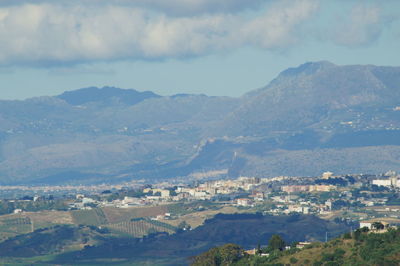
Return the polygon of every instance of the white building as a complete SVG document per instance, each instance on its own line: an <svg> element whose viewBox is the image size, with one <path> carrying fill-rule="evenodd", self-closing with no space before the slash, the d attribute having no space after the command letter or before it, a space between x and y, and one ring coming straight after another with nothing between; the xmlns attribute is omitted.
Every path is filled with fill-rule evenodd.
<svg viewBox="0 0 400 266"><path fill-rule="evenodd" d="M389 223L388 223L384 221L370 220L368 221L361 221L360 224L360 228L366 227L371 230L372 228L373 230L372 226L374 222L379 222L383 224L385 228L389 226Z"/></svg>
<svg viewBox="0 0 400 266"><path fill-rule="evenodd" d="M310 213L309 212L309 207L307 206L301 206L289 205L288 207L288 211L287 211L288 213L292 212L296 212L306 214Z"/></svg>
<svg viewBox="0 0 400 266"><path fill-rule="evenodd" d="M325 203L325 205L328 209L329 207L329 210L332 210L332 201L331 200L327 200Z"/></svg>
<svg viewBox="0 0 400 266"><path fill-rule="evenodd" d="M395 178L391 178L389 179L378 179L372 180L372 184L374 185L381 186L389 187L394 186L392 187L397 187L397 178L393 179Z"/></svg>
<svg viewBox="0 0 400 266"><path fill-rule="evenodd" d="M237 205L239 206L243 206L247 207L248 206L252 206L252 201L250 199L246 198L238 198L237 201Z"/></svg>
<svg viewBox="0 0 400 266"><path fill-rule="evenodd" d="M141 200L138 198L125 196L123 200L122 199L122 204L125 205L139 205L141 204Z"/></svg>
<svg viewBox="0 0 400 266"><path fill-rule="evenodd" d="M86 198L82 198L82 203L84 204L95 203L95 200L91 199L93 198L88 198L84 197Z"/></svg>
<svg viewBox="0 0 400 266"><path fill-rule="evenodd" d="M325 172L322 174L322 179L328 179L332 177L333 175L333 173L329 171Z"/></svg>

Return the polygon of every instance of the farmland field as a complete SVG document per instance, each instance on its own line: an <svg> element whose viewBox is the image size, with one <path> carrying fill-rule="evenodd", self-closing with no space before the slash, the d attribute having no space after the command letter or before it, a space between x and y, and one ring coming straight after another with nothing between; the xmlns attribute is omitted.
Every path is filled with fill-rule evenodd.
<svg viewBox="0 0 400 266"><path fill-rule="evenodd" d="M142 237L151 233L158 232L166 232L170 234L175 233L175 228L169 225L170 224L165 224L161 222L144 219L134 219L134 220L107 225L106 227L114 231L125 234L135 237Z"/></svg>
<svg viewBox="0 0 400 266"><path fill-rule="evenodd" d="M99 225L105 224L107 223L107 219L103 211L99 208L94 208L96 209L85 210L81 210L71 211L71 214L73 218L74 224L90 225L94 225L98 226Z"/></svg>
<svg viewBox="0 0 400 266"><path fill-rule="evenodd" d="M55 225L67 224L82 225L104 226L119 234L124 234L136 237L141 237L153 232L164 232L171 233L175 232L180 222L185 221L193 228L203 224L204 220L211 217L220 212L225 213L230 213L239 212L237 208L233 207L225 207L212 210L198 211L199 206L190 203L186 204L180 203L156 206L145 206L126 208L115 208L111 207L103 208L97 208L86 210L60 211L25 212L18 214L10 214L0 216L0 242L10 237L20 234L28 233L37 229L51 227ZM167 213L169 211L172 215L172 219L159 221L154 221L147 218Z"/></svg>
<svg viewBox="0 0 400 266"><path fill-rule="evenodd" d="M6 219L2 219L0 222L0 242L10 237L20 234L28 233L32 231L32 227L31 220L27 217L11 217Z"/></svg>
<svg viewBox="0 0 400 266"><path fill-rule="evenodd" d="M36 229L48 227L53 226L59 224L72 224L71 216L69 212L53 211L43 211L41 212L26 212L18 214L12 214L4 215L0 216L0 242L10 237L15 236L19 234L28 233Z"/></svg>
<svg viewBox="0 0 400 266"><path fill-rule="evenodd" d="M169 211L168 210L168 205L160 205L162 206L140 207L135 207L120 209L122 208L110 208L112 207L103 208L103 211L108 222L112 224L130 220L131 219L135 218L148 217L160 215L164 214Z"/></svg>
<svg viewBox="0 0 400 266"><path fill-rule="evenodd" d="M218 213L232 214L233 213L238 213L242 212L235 207L229 206L231 207L224 207L220 209L216 210L212 210L200 211L187 214L181 216L177 219L169 220L164 220L162 221L176 227L183 221L187 222L192 228L195 228L203 224L206 219L211 218L217 214Z"/></svg>

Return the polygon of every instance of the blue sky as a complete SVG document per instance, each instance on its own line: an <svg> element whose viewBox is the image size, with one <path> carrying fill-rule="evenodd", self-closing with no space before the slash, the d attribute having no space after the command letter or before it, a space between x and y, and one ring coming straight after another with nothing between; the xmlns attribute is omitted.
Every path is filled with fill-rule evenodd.
<svg viewBox="0 0 400 266"><path fill-rule="evenodd" d="M328 60L337 64L368 64L400 66L400 1L392 0L381 1L355 0L170 0L83 0L79 1L61 0L23 0L17 1L1 0L0 8L0 99L22 99L35 96L54 95L70 90L91 86L112 86L142 90L151 90L162 95L181 93L204 93L210 95L239 96L251 90L264 86L282 70L310 61Z"/></svg>

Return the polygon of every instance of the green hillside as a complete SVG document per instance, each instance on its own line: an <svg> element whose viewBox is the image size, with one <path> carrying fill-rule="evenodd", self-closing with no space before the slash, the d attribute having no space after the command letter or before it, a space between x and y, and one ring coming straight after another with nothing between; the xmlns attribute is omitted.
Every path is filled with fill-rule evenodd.
<svg viewBox="0 0 400 266"><path fill-rule="evenodd" d="M326 243L316 242L310 244L301 249L296 248L294 243L291 249L282 251L278 248L273 246L274 242L270 240L268 247L259 249L254 256L250 255L245 252L243 248L235 244L229 244L211 249L193 258L192 263L193 266L226 265L276 265L301 265L324 266L337 266L341 265L356 266L365 266L363 265L380 266L385 265L389 266L399 265L400 261L400 229L391 229L384 233L376 233L358 229L353 234L348 233L339 238L336 238ZM270 254L267 256L262 256L257 253Z"/></svg>
<svg viewBox="0 0 400 266"><path fill-rule="evenodd" d="M66 225L61 225L43 229L38 229L31 233L26 234L22 234L6 240L0 243L0 257L30 257L53 254L63 252L70 250L80 249L88 245L93 245L103 241L110 236L107 230L101 230L93 226L81 226L77 227Z"/></svg>
<svg viewBox="0 0 400 266"><path fill-rule="evenodd" d="M100 263L119 265L187 265L192 257L213 247L230 243L237 243L248 249L255 247L259 243L264 246L273 234L279 233L288 241L302 241L306 239L312 241L323 240L326 231L331 236L337 236L349 230L347 225L324 220L310 215L288 215L278 216L255 214L218 214L214 218L206 220L204 224L192 230L179 230L165 223L145 218L134 218L129 221L121 222L114 224L104 224L99 226L89 225L64 225L35 230L34 232L12 237L0 243L0 265L28 265L91 265Z"/></svg>

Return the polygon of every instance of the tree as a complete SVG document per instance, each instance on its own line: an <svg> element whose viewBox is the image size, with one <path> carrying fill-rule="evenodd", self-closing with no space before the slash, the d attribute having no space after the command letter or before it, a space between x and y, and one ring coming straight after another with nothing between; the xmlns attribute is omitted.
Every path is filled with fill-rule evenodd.
<svg viewBox="0 0 400 266"><path fill-rule="evenodd" d="M384 229L384 225L380 222L376 222L372 223L371 227L377 230L380 230Z"/></svg>
<svg viewBox="0 0 400 266"><path fill-rule="evenodd" d="M178 227L179 230L189 230L191 228L190 224L189 224L185 221L183 221L179 223L177 227Z"/></svg>
<svg viewBox="0 0 400 266"><path fill-rule="evenodd" d="M351 239L352 237L350 232L346 232L343 236L343 239Z"/></svg>
<svg viewBox="0 0 400 266"><path fill-rule="evenodd" d="M256 252L257 255L260 255L262 252L260 242L258 242Z"/></svg>
<svg viewBox="0 0 400 266"><path fill-rule="evenodd" d="M360 228L360 231L364 233L369 232L369 228L365 226L365 227Z"/></svg>
<svg viewBox="0 0 400 266"><path fill-rule="evenodd" d="M278 235L272 235L268 243L268 246L273 250L283 250L285 247L285 241Z"/></svg>
<svg viewBox="0 0 400 266"><path fill-rule="evenodd" d="M244 250L239 246L235 244L226 244L219 247L213 248L208 251L203 253L198 256L194 257L192 265L195 266L226 266L231 265L236 262L240 260L244 255Z"/></svg>

